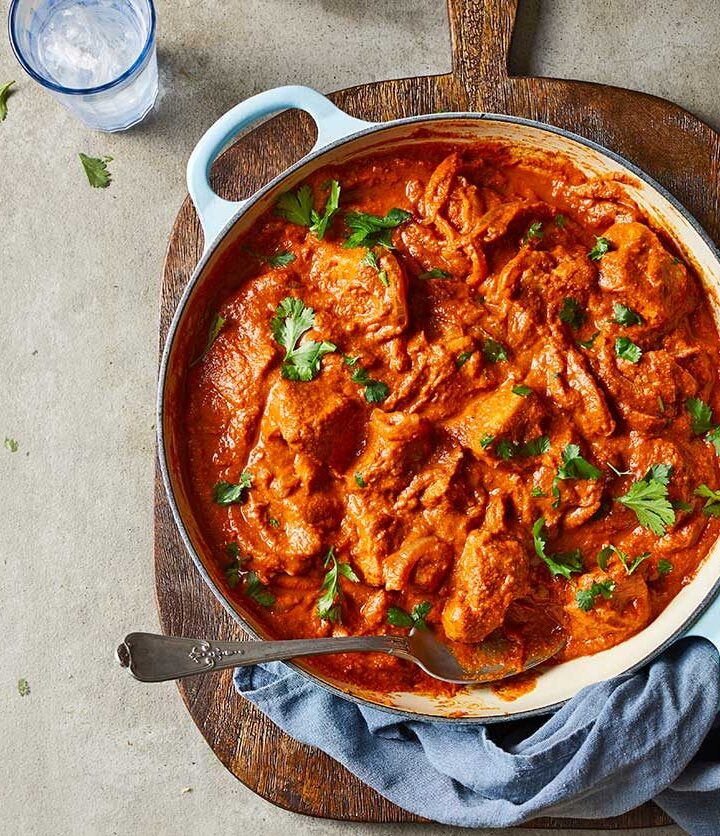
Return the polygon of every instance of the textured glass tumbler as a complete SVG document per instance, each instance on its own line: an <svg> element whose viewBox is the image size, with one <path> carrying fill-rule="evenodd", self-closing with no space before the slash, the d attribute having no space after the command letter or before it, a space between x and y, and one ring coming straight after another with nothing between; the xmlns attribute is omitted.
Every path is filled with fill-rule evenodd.
<svg viewBox="0 0 720 836"><path fill-rule="evenodd" d="M158 91L158 79L156 49L156 15L152 0L11 0L8 22L10 41L15 54L23 69L88 127L102 131L120 131L139 123L153 107Z"/></svg>

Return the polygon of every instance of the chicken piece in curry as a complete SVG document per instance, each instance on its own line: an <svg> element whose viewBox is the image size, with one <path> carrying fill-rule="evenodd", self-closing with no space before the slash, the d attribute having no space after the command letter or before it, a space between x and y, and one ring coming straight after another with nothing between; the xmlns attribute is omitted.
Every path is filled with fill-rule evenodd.
<svg viewBox="0 0 720 836"><path fill-rule="evenodd" d="M488 141L469 147L433 143L324 168L279 197L222 265L224 280L236 289L208 316L210 333L197 334L197 360L189 368L185 414L186 465L204 532L232 596L275 638L394 633L430 628L442 640L469 646L495 640L517 655L551 623L567 640L557 662L611 648L645 628L692 577L720 533L720 448L719 341L706 293L680 248L642 213L618 179L590 179L561 156ZM394 657L346 654L311 661L312 669L375 691L413 690L438 693L450 689Z"/></svg>

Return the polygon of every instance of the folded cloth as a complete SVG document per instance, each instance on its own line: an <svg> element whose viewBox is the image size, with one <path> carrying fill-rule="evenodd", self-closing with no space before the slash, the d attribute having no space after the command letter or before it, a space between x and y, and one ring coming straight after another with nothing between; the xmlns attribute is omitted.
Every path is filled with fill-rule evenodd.
<svg viewBox="0 0 720 836"><path fill-rule="evenodd" d="M450 725L408 719L357 704L329 693L280 663L237 669L234 676L236 689L293 738L323 750L366 783L403 809L440 823L470 827L509 827L542 815L591 819L618 815L652 799L693 836L720 835L720 726L716 721L720 696L720 660L716 649L704 639L680 641L643 670L585 688L550 717L488 725Z"/></svg>

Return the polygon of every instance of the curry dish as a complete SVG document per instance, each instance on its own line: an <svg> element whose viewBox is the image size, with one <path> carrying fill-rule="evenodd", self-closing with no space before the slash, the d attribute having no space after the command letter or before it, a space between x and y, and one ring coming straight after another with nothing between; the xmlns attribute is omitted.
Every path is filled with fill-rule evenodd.
<svg viewBox="0 0 720 836"><path fill-rule="evenodd" d="M520 660L550 632L561 631L567 640L558 662L598 652L624 641L648 625L692 577L720 533L720 452L719 339L705 291L679 247L645 217L618 178L590 179L563 157L486 140L470 147L432 142L324 168L281 198L254 225L222 269L232 291L211 311L188 374L184 412L185 463L201 524L229 593L276 637L395 633L424 628L470 652L480 641ZM370 690L448 691L401 659L349 653L311 661L313 669Z"/></svg>

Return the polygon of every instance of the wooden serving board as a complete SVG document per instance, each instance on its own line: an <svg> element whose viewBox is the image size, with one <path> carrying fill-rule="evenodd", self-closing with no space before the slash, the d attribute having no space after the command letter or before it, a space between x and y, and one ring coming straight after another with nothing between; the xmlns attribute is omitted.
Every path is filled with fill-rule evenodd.
<svg viewBox="0 0 720 836"><path fill-rule="evenodd" d="M518 0L448 0L454 64L451 74L379 82L332 93L333 101L353 116L376 121L445 110L497 112L532 118L576 132L620 153L653 176L690 209L717 243L720 235L720 136L692 115L672 103L641 93L589 83L540 78L508 77L507 60ZM409 822L421 820L388 802L323 753L291 740L233 690L230 671L181 681L178 688L193 719L219 759L242 782L268 800L289 810L320 817L369 822ZM158 472L155 493L155 549L157 600L163 631L171 635L240 639L243 633L202 582L177 533ZM227 150L213 167L215 191L229 200L247 196L310 149L315 131L308 117L288 112L262 125ZM202 253L202 231L190 200L186 198L172 229L164 268L160 329L161 347L178 299ZM601 822L552 819L535 820L534 826L621 829L667 825L670 820L654 805L648 804L625 815Z"/></svg>

